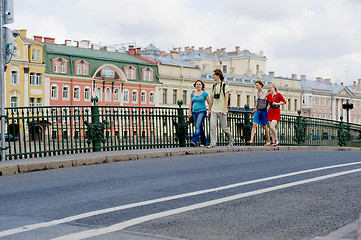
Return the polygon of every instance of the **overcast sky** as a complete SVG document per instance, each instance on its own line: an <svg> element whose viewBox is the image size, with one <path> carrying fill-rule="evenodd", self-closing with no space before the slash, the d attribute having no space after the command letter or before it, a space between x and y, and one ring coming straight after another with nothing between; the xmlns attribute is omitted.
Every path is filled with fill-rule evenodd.
<svg viewBox="0 0 361 240"><path fill-rule="evenodd" d="M135 42L137 47L145 47L151 43L162 50L168 51L175 47L195 46L196 48L212 46L213 50L225 47L227 51L233 51L236 46L257 53L262 50L267 58L266 73L273 70L276 76L290 77L292 74L307 75L307 79L313 80L317 77L331 78L332 82L351 84L361 78L361 0L355 0L190 0L47 0L14 0L14 12L15 22L7 26L12 29L27 29L30 39L34 35L54 37L56 43L63 44L65 39L80 40L89 40L95 44L110 45Z"/></svg>

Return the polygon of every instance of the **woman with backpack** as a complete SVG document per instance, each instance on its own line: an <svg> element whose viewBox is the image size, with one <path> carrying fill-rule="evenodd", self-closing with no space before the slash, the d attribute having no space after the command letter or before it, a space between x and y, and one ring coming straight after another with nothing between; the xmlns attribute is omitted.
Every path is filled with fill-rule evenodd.
<svg viewBox="0 0 361 240"><path fill-rule="evenodd" d="M226 135L228 140L228 147L233 147L234 141L230 130L227 124L227 120L228 104L229 94L230 90L227 84L223 83L224 77L222 71L219 69L215 69L213 74L213 78L216 83L213 85L212 90L211 97L211 101L209 105L208 114L211 116L210 121L210 134L211 142L208 148L212 148L216 146L217 140L217 119L219 122L219 124L223 131Z"/></svg>
<svg viewBox="0 0 361 240"><path fill-rule="evenodd" d="M202 80L197 80L194 84L196 91L191 93L191 99L188 114L188 116L189 120L192 116L193 118L195 127L195 131L190 143L192 147L195 147L200 137L201 141L201 147L206 146L208 145L206 136L204 130L203 124L204 120L206 117L207 113L207 109L205 103L206 102L210 105L210 99L208 93L204 91L205 85Z"/></svg>
<svg viewBox="0 0 361 240"><path fill-rule="evenodd" d="M281 94L277 92L277 89L275 84L271 83L269 86L266 98L269 101L270 107L269 107L267 119L269 122L271 133L273 143L272 146L276 146L280 144L278 139L276 126L277 124L280 120L280 106L284 104L286 104L286 100L284 98Z"/></svg>
<svg viewBox="0 0 361 240"><path fill-rule="evenodd" d="M262 126L265 131L267 140L265 146L270 146L271 144L270 139L270 135L269 130L267 126L268 125L267 116L267 100L265 99L267 95L267 91L263 89L264 84L259 80L255 82L255 86L257 90L255 96L257 103L256 107L257 108L252 111L253 117L253 124L251 132L251 137L250 141L247 141L247 144L252 145L254 144L254 138L256 131L257 125L258 125Z"/></svg>

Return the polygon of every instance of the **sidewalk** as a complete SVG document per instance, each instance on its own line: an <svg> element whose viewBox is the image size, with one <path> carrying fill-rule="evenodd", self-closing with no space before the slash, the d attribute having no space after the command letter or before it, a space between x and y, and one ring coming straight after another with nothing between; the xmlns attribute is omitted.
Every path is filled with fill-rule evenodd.
<svg viewBox="0 0 361 240"><path fill-rule="evenodd" d="M187 147L183 148L170 148L148 149L126 150L103 152L73 154L59 155L55 156L3 161L0 162L0 176L5 175L9 175L28 172L79 166L86 165L99 164L140 159L189 155L208 154L230 152L261 151L294 151L309 150L332 151L361 151L361 148L343 147L297 146L281 146L275 147L253 146L235 146L232 148L222 147L210 148L212 149L198 147L194 148ZM361 217L360 220L349 224L326 236L318 237L311 239L315 240L361 240Z"/></svg>

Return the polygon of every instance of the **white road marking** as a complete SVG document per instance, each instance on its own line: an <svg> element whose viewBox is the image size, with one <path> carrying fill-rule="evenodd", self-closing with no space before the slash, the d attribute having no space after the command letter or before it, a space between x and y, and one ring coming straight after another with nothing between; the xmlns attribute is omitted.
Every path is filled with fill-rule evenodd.
<svg viewBox="0 0 361 240"><path fill-rule="evenodd" d="M330 169L355 165L361 164L361 160L360 162L349 163L330 166L323 167L312 169L299 171L285 174L253 180L244 182L237 183L224 186L182 194L145 201L113 207L111 208L102 209L85 213L67 217L61 219L27 225L21 227L5 230L0 232L0 237L2 237L37 229L66 223L89 217L93 216L122 210L162 202L203 194L212 192L219 191L242 186L256 183L278 179L297 175Z"/></svg>
<svg viewBox="0 0 361 240"><path fill-rule="evenodd" d="M152 220L189 211L223 203L247 197L265 193L273 191L287 188L308 183L319 181L344 175L361 172L361 168L357 169L341 172L322 176L280 185L266 188L244 193L209 201L188 206L157 213L133 219L109 226L104 228L88 230L72 234L70 234L57 238L51 240L79 240L106 234L118 231L131 226L146 222Z"/></svg>

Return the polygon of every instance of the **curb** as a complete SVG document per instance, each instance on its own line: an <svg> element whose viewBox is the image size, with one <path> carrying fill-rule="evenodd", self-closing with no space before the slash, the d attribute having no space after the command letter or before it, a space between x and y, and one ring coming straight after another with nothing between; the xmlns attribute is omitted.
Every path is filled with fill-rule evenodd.
<svg viewBox="0 0 361 240"><path fill-rule="evenodd" d="M107 152L85 153L66 155L61 155L29 159L9 160L0 162L0 176L37 171L88 165L100 164L124 161L165 157L190 155L209 154L231 152L267 151L337 151L361 151L361 148L349 147L298 146L279 146L275 147L253 146L236 146L231 148L223 147L217 147L209 149L197 147L195 148L183 148L151 149L129 150L123 150Z"/></svg>

